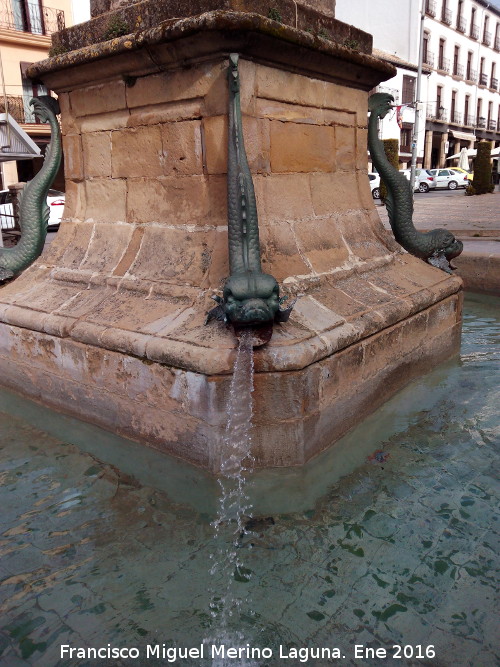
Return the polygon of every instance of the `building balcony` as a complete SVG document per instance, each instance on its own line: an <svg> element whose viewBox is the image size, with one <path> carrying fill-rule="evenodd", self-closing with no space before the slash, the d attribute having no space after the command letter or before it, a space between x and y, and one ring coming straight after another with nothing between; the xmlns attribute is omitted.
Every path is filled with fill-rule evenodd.
<svg viewBox="0 0 500 667"><path fill-rule="evenodd" d="M486 73L482 72L481 72L479 76L479 84L485 86L489 85L488 84L488 76Z"/></svg>
<svg viewBox="0 0 500 667"><path fill-rule="evenodd" d="M426 0L425 5L425 13L430 16L434 18L436 15L436 1L434 0Z"/></svg>
<svg viewBox="0 0 500 667"><path fill-rule="evenodd" d="M490 88L494 90L498 90L498 79L492 77L491 80L490 84Z"/></svg>
<svg viewBox="0 0 500 667"><path fill-rule="evenodd" d="M43 35L47 36L65 28L65 15L63 10L42 6L37 2L25 2L19 11L13 12L10 0L0 0L0 28L38 35Z"/></svg>
<svg viewBox="0 0 500 667"><path fill-rule="evenodd" d="M484 117L479 117L477 120L477 128L480 128L485 129L486 127L486 118Z"/></svg>
<svg viewBox="0 0 500 667"><path fill-rule="evenodd" d="M430 66L430 67L434 67L435 58L434 57L434 53L430 52L431 51L426 51L423 55L423 63Z"/></svg>
<svg viewBox="0 0 500 667"><path fill-rule="evenodd" d="M469 81L473 82L477 82L477 71L472 69L468 69L466 75L466 80Z"/></svg>
<svg viewBox="0 0 500 667"><path fill-rule="evenodd" d="M458 77L463 78L464 76L464 66L457 63L457 64L454 65L453 71L453 75Z"/></svg>
<svg viewBox="0 0 500 667"><path fill-rule="evenodd" d="M465 33L466 31L467 22L465 17L464 16L461 16L457 17L457 22L456 27L457 31L462 32L460 33Z"/></svg>
<svg viewBox="0 0 500 667"><path fill-rule="evenodd" d="M33 112L29 104L29 98L24 98L21 96L6 95L6 97L0 97L0 113L6 113L5 104L5 98L7 102L7 111L18 124L27 124L40 125L40 122Z"/></svg>
<svg viewBox="0 0 500 667"><path fill-rule="evenodd" d="M479 26L477 25L471 25L470 33L470 37L475 40L479 39Z"/></svg>
<svg viewBox="0 0 500 667"><path fill-rule="evenodd" d="M451 26L452 20L452 11L448 9L443 8L441 17L441 21L446 24Z"/></svg>
<svg viewBox="0 0 500 667"><path fill-rule="evenodd" d="M468 113L465 117L465 125L469 127L475 127L476 125L476 119L474 115L470 115Z"/></svg>
<svg viewBox="0 0 500 667"><path fill-rule="evenodd" d="M440 71L446 72L450 73L450 60L446 58L440 58L438 64L437 69Z"/></svg>
<svg viewBox="0 0 500 667"><path fill-rule="evenodd" d="M444 107L440 106L439 107L437 103L427 104L426 116L428 119L442 121L448 121L448 111Z"/></svg>
<svg viewBox="0 0 500 667"><path fill-rule="evenodd" d="M496 131L497 127L497 124L495 120L489 120L488 123L488 129L494 131Z"/></svg>
<svg viewBox="0 0 500 667"><path fill-rule="evenodd" d="M458 125L462 125L463 119L463 114L459 112L455 111L452 111L451 116L451 122Z"/></svg>
<svg viewBox="0 0 500 667"><path fill-rule="evenodd" d="M497 36L495 39L494 45L493 49L499 52L500 52L500 36Z"/></svg>
<svg viewBox="0 0 500 667"><path fill-rule="evenodd" d="M394 103L398 104L400 100L400 93L399 89L381 85L380 85L376 87L376 92L385 93L391 95L394 99Z"/></svg>
<svg viewBox="0 0 500 667"><path fill-rule="evenodd" d="M490 46L491 44L492 38L492 34L489 32L484 31L483 36L482 43L487 46Z"/></svg>

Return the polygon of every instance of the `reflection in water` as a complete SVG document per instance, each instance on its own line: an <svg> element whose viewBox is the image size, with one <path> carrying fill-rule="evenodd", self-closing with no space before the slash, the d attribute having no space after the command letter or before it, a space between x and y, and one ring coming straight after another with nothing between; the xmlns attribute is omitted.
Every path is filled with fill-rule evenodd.
<svg viewBox="0 0 500 667"><path fill-rule="evenodd" d="M179 502L173 490L180 487L182 465L150 452L152 472L160 471L169 493L155 489L95 456L99 438L94 432L91 455L72 444L86 426L70 427L64 418L65 436L50 435L26 421L36 412L28 402L0 393L1 405L18 416L0 414L0 664L4 667L81 667L167 664L147 657L148 647L181 648L200 647L204 641L271 649L274 658L254 661L258 665L300 664L297 659L279 660L279 651L290 656L295 648L342 648L342 665L355 665L354 644L391 649L392 645L433 646L436 656L429 664L494 666L499 652L495 603L500 529L498 475L499 460L500 300L473 297L466 304L461 356L405 388L345 441L366 448L366 457L379 450L391 456L367 460L337 482L338 458L325 456L316 467L268 477L273 488L284 485L289 498L275 494L281 505L265 508L272 521L253 519L251 535L243 530L249 510L247 498L258 474L238 478L238 460L244 469L252 466L241 450L221 480L222 499L216 511L201 502L200 490L205 478L190 470L184 485L197 500L192 506ZM75 647L139 647L140 660L61 660L60 645ZM296 504L294 487L312 487L321 476L321 495ZM204 660L188 659L176 663L185 667L213 665L206 650ZM107 453L123 457L124 443L117 440ZM400 664L428 664L414 658ZM251 400L240 400L238 407L250 407ZM311 660L305 664L323 666L329 663ZM128 455L137 468L143 462ZM60 418L53 415L47 429Z"/></svg>

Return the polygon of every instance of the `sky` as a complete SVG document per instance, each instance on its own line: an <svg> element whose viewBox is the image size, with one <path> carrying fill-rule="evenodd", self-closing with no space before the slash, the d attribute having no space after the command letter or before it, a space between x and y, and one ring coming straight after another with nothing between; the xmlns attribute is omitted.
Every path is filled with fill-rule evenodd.
<svg viewBox="0 0 500 667"><path fill-rule="evenodd" d="M90 18L90 4L89 0L72 0L73 12L74 23L80 23L85 21Z"/></svg>
<svg viewBox="0 0 500 667"><path fill-rule="evenodd" d="M80 23L89 19L90 17L90 0L72 0L73 4L74 23ZM500 10L500 0L490 0L490 4L494 6Z"/></svg>

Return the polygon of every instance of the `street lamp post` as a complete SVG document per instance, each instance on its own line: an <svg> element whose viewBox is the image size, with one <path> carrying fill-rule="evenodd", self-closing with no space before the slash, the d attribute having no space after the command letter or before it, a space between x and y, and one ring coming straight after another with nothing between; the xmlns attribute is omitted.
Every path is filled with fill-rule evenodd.
<svg viewBox="0 0 500 667"><path fill-rule="evenodd" d="M412 155L410 176L411 190L414 192L415 179L416 175L417 149L419 130L420 112L419 103L420 105L421 89L422 68L423 58L424 22L425 14L422 6L420 10L420 30L419 41L418 66L416 92L415 107L415 117L412 138Z"/></svg>

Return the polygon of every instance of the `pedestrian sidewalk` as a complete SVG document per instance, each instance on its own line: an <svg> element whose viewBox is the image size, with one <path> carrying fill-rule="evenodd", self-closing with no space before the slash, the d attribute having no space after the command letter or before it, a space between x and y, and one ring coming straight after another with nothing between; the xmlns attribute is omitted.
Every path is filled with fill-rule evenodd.
<svg viewBox="0 0 500 667"><path fill-rule="evenodd" d="M456 237L463 241L464 247L463 253L452 261L457 268L457 274L461 276L467 290L500 296L500 197L499 186L495 186L495 192L490 194L471 196L462 195L456 192L415 194L414 203L414 213L413 220L416 228L420 231L429 231L436 228L443 228L452 231ZM386 208L377 202L377 210L385 227L390 229Z"/></svg>

